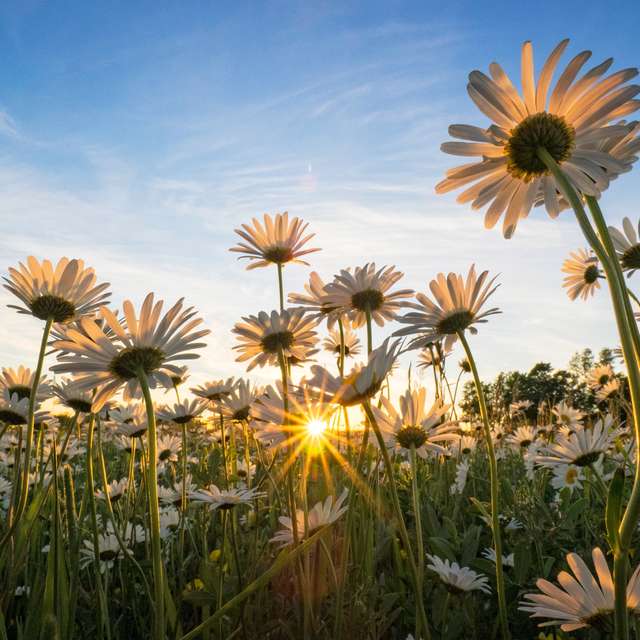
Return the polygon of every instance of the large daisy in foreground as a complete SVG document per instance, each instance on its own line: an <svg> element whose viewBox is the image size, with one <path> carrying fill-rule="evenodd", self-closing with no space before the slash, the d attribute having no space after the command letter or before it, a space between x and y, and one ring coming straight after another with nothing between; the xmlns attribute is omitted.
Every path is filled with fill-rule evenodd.
<svg viewBox="0 0 640 640"><path fill-rule="evenodd" d="M575 189L581 194L598 197L613 178L629 169L636 157L616 144L608 144L610 140L634 131L633 123L612 123L639 108L640 102L633 99L640 90L640 86L625 84L638 73L633 67L605 76L613 61L609 59L577 77L591 55L588 50L577 54L569 63L551 89L553 74L569 41L562 40L544 63L536 84L531 42L525 42L522 49L521 70L522 96L517 90L501 66L494 62L489 67L490 77L475 69L469 76L468 92L475 104L493 123L486 129L468 125L453 125L448 129L451 136L463 141L446 142L442 146L443 152L466 157L477 157L476 161L448 170L445 179L436 186L436 192L441 193L467 187L457 198L459 203L471 203L473 210L487 207L484 226L491 229L504 213L503 234L508 238L512 236L520 219L528 216L534 205L544 204L549 215L554 218L568 205L538 152L544 148L559 165Z"/></svg>

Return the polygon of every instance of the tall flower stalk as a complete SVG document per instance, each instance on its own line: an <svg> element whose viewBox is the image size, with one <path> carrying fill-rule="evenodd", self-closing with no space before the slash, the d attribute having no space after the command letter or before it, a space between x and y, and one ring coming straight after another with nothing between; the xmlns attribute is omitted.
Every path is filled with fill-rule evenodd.
<svg viewBox="0 0 640 640"><path fill-rule="evenodd" d="M496 555L495 565L496 569L496 587L498 598L499 615L502 638L506 640L510 637L508 623L504 577L501 534L499 517L500 513L499 486L498 470L485 396L474 358L464 332L460 329L458 336L463 347L468 361L470 365L479 404L488 456L490 473L491 524L494 547Z"/></svg>

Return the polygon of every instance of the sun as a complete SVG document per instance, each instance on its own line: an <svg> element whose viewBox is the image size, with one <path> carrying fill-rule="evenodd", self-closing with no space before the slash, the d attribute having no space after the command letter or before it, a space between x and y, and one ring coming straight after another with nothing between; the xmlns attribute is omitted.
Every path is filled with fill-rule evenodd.
<svg viewBox="0 0 640 640"><path fill-rule="evenodd" d="M306 428L310 436L315 438L319 437L323 434L327 427L326 422L321 420L315 419L307 422Z"/></svg>

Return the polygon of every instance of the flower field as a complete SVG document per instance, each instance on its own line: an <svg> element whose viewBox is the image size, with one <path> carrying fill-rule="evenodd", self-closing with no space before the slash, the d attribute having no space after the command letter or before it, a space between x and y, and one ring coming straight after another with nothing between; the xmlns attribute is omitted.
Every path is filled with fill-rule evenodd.
<svg viewBox="0 0 640 640"><path fill-rule="evenodd" d="M570 41L561 41L536 73L531 42L522 45L520 90L497 62L469 74L468 94L490 127L452 124L441 151L467 159L434 187L439 194L459 189L458 202L484 212L484 225L510 238L537 206L551 217L573 217L585 240L563 263L565 293L578 305L588 304L596 289L609 296L620 343L598 354L577 356L566 371L541 363L526 374L512 372L488 381L474 353L485 329L502 311L492 303L501 278L472 263L461 273L439 272L417 292L403 285L403 272L388 264L335 265L333 273L317 274L312 263L319 247L312 225L288 213L265 214L237 226L237 245L228 248L247 264L236 278L250 279L255 268L271 272L273 309L248 310L235 324L232 358L246 366L246 376L191 383L188 364L199 356L210 335L194 300L164 300L161 290L114 308L108 273L95 273L90 255L56 260L30 256L3 273L12 309L42 330L39 351L24 354L24 366L2 368L0 382L0 640L97 638L101 640L392 640L640 638L640 335L633 273L640 268L640 228L634 218L610 227L598 201L619 175L631 171L640 151L640 123L628 119L640 106L636 69L612 70L612 59L592 65L587 50L561 63ZM304 291L290 291L287 275L297 269L310 271ZM401 359L411 366L401 389L390 381ZM255 382L256 370L270 377L269 385Z"/></svg>

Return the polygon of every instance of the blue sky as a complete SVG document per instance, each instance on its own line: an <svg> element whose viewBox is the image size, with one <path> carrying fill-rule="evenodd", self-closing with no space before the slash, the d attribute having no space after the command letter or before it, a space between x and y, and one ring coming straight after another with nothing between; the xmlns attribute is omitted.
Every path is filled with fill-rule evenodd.
<svg viewBox="0 0 640 640"><path fill-rule="evenodd" d="M226 250L235 243L233 228L261 213L287 210L308 220L323 251L312 256L313 267L327 279L341 268L370 262L394 264L406 274L403 284L423 291L437 271L466 270L472 262L500 274L502 285L494 300L505 312L483 327L473 342L484 376L546 360L561 367L576 349L616 344L606 290L587 303L569 301L561 287L560 265L569 251L585 245L569 212L552 222L539 210L521 225L512 241L484 230L481 215L455 203L455 195L435 196L433 187L456 160L438 151L449 123L487 124L466 95L466 76L473 68L485 69L496 59L517 79L521 42L532 39L538 65L562 37L571 37L569 56L588 47L595 62L614 55L616 69L640 64L640 11L635 3L536 2L527 14L521 3L433 2L107 2L20 2L0 4L0 263L3 269L30 254L40 257L81 256L112 284L116 305L127 297L139 302L150 289L171 302L182 295L199 308L213 332L205 356L193 366L195 378L242 373L243 367L233 362L231 326L243 314L272 309L276 303L274 270L248 271ZM0 364L31 364L40 325L5 308L0 323ZM637 218L637 172L621 177L603 197L604 210L613 224L626 215ZM286 269L287 290L301 290L310 269L296 266ZM3 290L0 304L11 302Z"/></svg>

